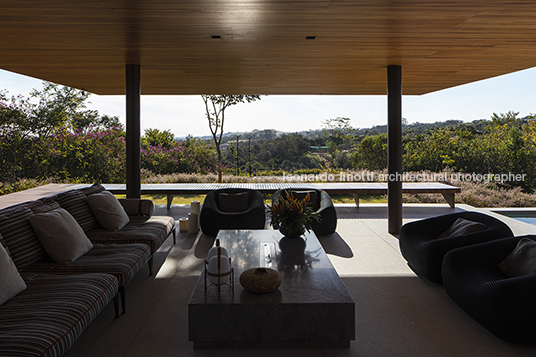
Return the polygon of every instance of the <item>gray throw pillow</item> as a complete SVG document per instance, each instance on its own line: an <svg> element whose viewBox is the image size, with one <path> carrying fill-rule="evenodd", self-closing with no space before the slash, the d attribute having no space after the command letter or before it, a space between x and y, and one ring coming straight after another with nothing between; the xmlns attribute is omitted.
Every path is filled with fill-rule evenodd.
<svg viewBox="0 0 536 357"><path fill-rule="evenodd" d="M38 238L45 250L54 261L61 264L68 264L74 261L92 249L93 245L87 237L83 230L73 216L63 208L59 208L45 213L41 213L30 216L30 222Z"/></svg>
<svg viewBox="0 0 536 357"><path fill-rule="evenodd" d="M483 223L471 221L460 217L451 225L447 231L438 236L438 238L444 238L457 236L464 235L472 233L483 230L487 227Z"/></svg>
<svg viewBox="0 0 536 357"><path fill-rule="evenodd" d="M536 242L528 238L523 238L518 243L515 249L507 257L507 258L498 265L499 269L508 277L515 277L527 275L536 274Z"/></svg>
<svg viewBox="0 0 536 357"><path fill-rule="evenodd" d="M0 243L0 305L4 304L7 301L21 292L26 289L26 285L24 281L20 275L15 265L2 245Z"/></svg>
<svg viewBox="0 0 536 357"><path fill-rule="evenodd" d="M125 210L116 197L108 191L102 191L102 192L93 194L87 197L89 206L92 212L101 226L107 230L112 231L118 231L130 222L130 219Z"/></svg>
<svg viewBox="0 0 536 357"><path fill-rule="evenodd" d="M219 209L223 212L235 213L242 212L246 211L249 207L249 197L248 192L243 192L234 194L230 193L219 193L218 197L219 205Z"/></svg>

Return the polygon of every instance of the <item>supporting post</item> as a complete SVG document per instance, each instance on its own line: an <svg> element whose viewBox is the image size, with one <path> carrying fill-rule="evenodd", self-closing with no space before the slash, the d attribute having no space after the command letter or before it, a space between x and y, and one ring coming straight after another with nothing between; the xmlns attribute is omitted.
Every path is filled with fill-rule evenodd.
<svg viewBox="0 0 536 357"><path fill-rule="evenodd" d="M388 183L388 232L391 234L398 234L402 225L402 122L402 89L401 66L397 65L388 66L387 90L388 112L388 174L389 178Z"/></svg>
<svg viewBox="0 0 536 357"><path fill-rule="evenodd" d="M141 155L140 104L141 92L140 69L140 65L134 64L127 64L126 67L126 198L141 198Z"/></svg>

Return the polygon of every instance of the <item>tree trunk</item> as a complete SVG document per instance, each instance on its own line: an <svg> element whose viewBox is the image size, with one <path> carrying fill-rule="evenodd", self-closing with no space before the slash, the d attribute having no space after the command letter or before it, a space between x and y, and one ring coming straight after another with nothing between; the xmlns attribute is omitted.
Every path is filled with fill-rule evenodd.
<svg viewBox="0 0 536 357"><path fill-rule="evenodd" d="M220 145L216 145L217 155L217 161L218 179L218 183L222 183L222 157L221 152Z"/></svg>

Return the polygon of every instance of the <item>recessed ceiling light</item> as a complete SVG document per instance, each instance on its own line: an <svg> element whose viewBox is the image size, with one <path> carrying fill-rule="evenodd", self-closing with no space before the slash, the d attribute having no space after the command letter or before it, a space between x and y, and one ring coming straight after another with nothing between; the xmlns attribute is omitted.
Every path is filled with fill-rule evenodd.
<svg viewBox="0 0 536 357"><path fill-rule="evenodd" d="M304 39L308 40L312 40L316 39L316 36L306 36L306 38Z"/></svg>
<svg viewBox="0 0 536 357"><path fill-rule="evenodd" d="M211 38L214 39L220 39L223 38L219 35L211 35Z"/></svg>

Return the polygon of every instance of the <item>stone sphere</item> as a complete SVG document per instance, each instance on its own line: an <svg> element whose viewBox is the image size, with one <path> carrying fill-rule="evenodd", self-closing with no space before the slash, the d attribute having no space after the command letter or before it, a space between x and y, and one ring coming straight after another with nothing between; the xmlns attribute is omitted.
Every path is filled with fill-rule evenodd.
<svg viewBox="0 0 536 357"><path fill-rule="evenodd" d="M250 292L257 293L267 293L272 291L278 288L282 284L282 279L280 275L276 270L268 268L254 268L244 271L240 276L240 283L244 289Z"/></svg>

